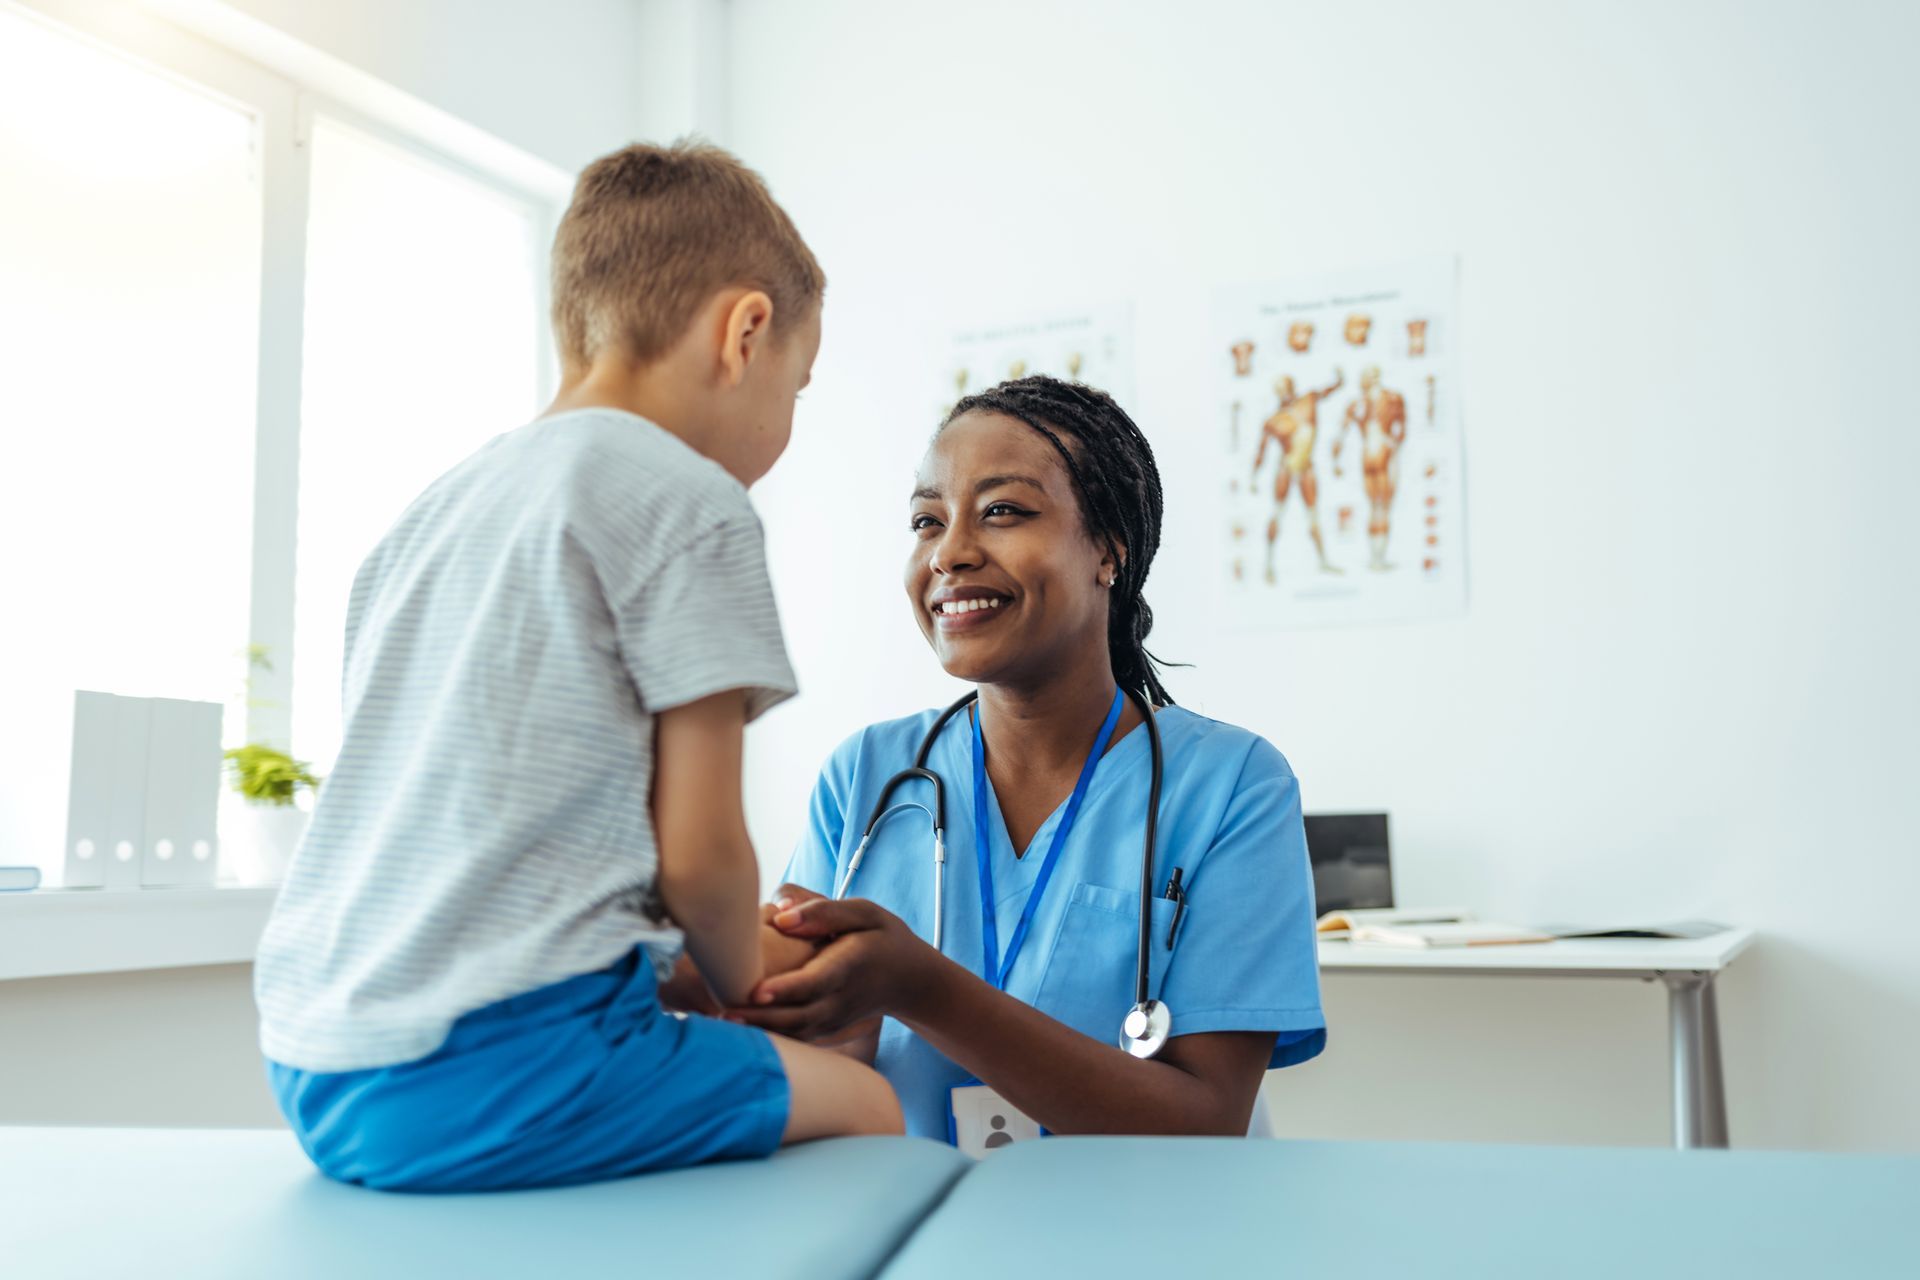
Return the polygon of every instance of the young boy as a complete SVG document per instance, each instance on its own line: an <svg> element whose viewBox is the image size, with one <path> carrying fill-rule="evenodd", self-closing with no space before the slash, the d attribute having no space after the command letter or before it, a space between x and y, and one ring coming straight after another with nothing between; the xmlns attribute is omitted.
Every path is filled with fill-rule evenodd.
<svg viewBox="0 0 1920 1280"><path fill-rule="evenodd" d="M371 1187L440 1191L566 1184L772 1151L778 1144L834 1134L901 1132L899 1106L882 1077L853 1059L728 1022L663 1012L656 990L684 946L719 1005L741 1005L763 974L756 864L740 805L743 726L794 691L765 566L761 529L745 492L781 455L819 342L823 273L760 179L724 151L634 145L587 168L555 238L552 315L564 371L559 396L543 418L493 440L417 498L359 570L348 605L343 747L260 945L255 979L263 1050L279 1105L321 1171Z"/></svg>

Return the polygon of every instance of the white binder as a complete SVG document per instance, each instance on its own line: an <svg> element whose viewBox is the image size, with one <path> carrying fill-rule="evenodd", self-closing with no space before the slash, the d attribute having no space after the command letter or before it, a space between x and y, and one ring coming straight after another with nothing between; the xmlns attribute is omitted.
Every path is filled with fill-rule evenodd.
<svg viewBox="0 0 1920 1280"><path fill-rule="evenodd" d="M216 821L220 781L222 708L215 703L125 697L81 690L76 695L65 868L66 886L112 889L213 884L218 860Z"/></svg>
<svg viewBox="0 0 1920 1280"><path fill-rule="evenodd" d="M151 701L142 698L114 697L114 730L96 759L106 771L105 783L109 796L105 860L105 887L110 889L137 888L141 883L141 852L145 839L147 753L151 721Z"/></svg>
<svg viewBox="0 0 1920 1280"><path fill-rule="evenodd" d="M113 798L111 761L108 757L117 730L118 700L113 695L89 691L76 691L75 698L66 847L64 865L64 885L75 888L104 887L107 882L107 862L111 858L112 844L108 837Z"/></svg>
<svg viewBox="0 0 1920 1280"><path fill-rule="evenodd" d="M152 698L144 783L145 813L140 882L146 887L210 886L214 883L217 854L216 813L220 781L222 709L217 703Z"/></svg>

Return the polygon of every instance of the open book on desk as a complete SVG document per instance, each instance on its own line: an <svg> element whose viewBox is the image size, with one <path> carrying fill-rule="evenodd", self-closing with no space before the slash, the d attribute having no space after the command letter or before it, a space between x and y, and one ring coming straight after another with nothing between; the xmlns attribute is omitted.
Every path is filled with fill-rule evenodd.
<svg viewBox="0 0 1920 1280"><path fill-rule="evenodd" d="M1385 908L1334 912L1322 917L1316 927L1320 939L1347 938L1356 945L1414 948L1456 947L1539 943L1553 941L1553 935L1527 927L1473 920L1471 912L1458 908Z"/></svg>
<svg viewBox="0 0 1920 1280"><path fill-rule="evenodd" d="M1375 908L1338 910L1320 916L1316 925L1317 936L1323 940L1347 938L1357 928L1375 926L1396 926L1461 923L1472 920L1472 913L1465 908L1451 907L1431 907L1427 908Z"/></svg>

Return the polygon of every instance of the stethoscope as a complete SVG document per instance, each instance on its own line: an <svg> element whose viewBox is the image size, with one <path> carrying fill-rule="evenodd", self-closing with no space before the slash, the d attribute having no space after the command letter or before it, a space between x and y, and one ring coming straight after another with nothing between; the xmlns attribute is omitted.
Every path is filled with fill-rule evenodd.
<svg viewBox="0 0 1920 1280"><path fill-rule="evenodd" d="M1135 1057L1153 1058L1164 1046L1170 1035L1172 1016L1166 1002L1149 999L1149 968L1151 955L1153 874L1158 810L1163 767L1162 744L1153 712L1139 693L1129 690L1128 695L1142 713L1151 749L1151 773L1143 845L1134 1002L1123 1019L1117 1043ZM909 808L927 812L925 805L910 801L888 807L895 788L916 778L932 783L935 806L929 814L933 824L934 879L933 946L937 951L943 947L945 847L944 843L945 787L940 774L926 766L932 747L949 720L977 702L978 692L971 692L947 707L923 737L911 766L892 776L882 787L859 842L832 896L836 899L845 897L877 828L892 814Z"/></svg>

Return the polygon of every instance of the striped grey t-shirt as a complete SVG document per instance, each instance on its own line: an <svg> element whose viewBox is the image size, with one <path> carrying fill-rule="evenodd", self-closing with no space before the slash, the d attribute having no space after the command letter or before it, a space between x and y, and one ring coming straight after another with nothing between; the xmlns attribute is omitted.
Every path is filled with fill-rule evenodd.
<svg viewBox="0 0 1920 1280"><path fill-rule="evenodd" d="M612 410L585 410L540 420L494 439L418 497L359 569L347 608L342 748L259 946L255 984L265 1056L300 1070L335 1072L408 1062L433 1052L463 1013L607 965L641 943L664 973L683 941L654 898L657 856L649 806L655 714L727 689L747 689L749 719L795 692L770 587L760 525L744 488L719 466L647 420Z"/></svg>

